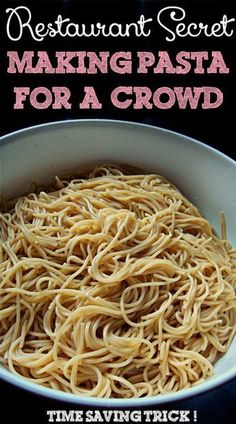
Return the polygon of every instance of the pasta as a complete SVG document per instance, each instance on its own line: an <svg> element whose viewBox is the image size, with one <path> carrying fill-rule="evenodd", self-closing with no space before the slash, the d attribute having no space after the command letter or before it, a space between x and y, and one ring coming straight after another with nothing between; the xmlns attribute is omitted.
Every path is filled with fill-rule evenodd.
<svg viewBox="0 0 236 424"><path fill-rule="evenodd" d="M1 213L0 283L0 364L15 373L31 381L50 388L84 396L122 398L152 396L180 390L199 384L214 373L213 365L220 355L227 351L236 330L236 252L225 238L221 239L215 235L209 223L187 199L170 183L159 175L127 175L116 166L102 166L94 169L88 177L69 180L56 179L54 188L19 197L7 212Z"/></svg>

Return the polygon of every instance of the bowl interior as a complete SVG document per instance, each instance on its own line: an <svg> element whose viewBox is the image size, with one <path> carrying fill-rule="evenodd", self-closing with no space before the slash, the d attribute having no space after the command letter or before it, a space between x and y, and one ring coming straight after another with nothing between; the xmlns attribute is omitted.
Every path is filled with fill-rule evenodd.
<svg viewBox="0 0 236 424"><path fill-rule="evenodd" d="M86 120L82 121L67 121L39 126L19 131L3 137L0 145L1 177L0 184L2 197L8 199L28 191L32 183L45 184L52 182L55 175L60 175L78 173L100 163L110 162L138 167L149 173L155 172L164 176L180 189L184 195L196 205L216 230L220 234L220 212L224 211L227 222L227 235L232 244L236 245L236 221L235 217L236 203L235 189L236 183L236 163L225 155L201 143L179 134L145 125L116 121L107 121ZM193 388L154 398L115 400L77 398L73 395L56 392L25 381L0 368L0 376L13 383L32 391L55 398L94 405L138 406L175 400L206 391L236 375L236 365L235 361L236 347L236 337L228 352L216 363L214 376L202 384Z"/></svg>

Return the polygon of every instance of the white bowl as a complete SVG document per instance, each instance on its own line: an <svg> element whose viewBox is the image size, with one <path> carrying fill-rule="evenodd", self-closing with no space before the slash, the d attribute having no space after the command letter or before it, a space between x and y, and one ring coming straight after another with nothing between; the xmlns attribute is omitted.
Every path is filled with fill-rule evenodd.
<svg viewBox="0 0 236 424"><path fill-rule="evenodd" d="M95 164L109 162L133 165L141 168L145 171L158 173L170 180L197 206L219 233L220 212L224 211L227 221L227 229L228 237L232 244L236 245L236 188L236 162L216 150L188 137L169 131L145 125L120 121L100 120L76 120L59 122L36 126L15 132L2 138L0 147L1 179L0 184L2 197L11 198L26 192L32 182L40 184L46 184L53 180L53 176L68 173L78 172ZM215 375L197 386L174 393L140 399L98 399L78 396L49 389L27 381L0 367L0 377L17 386L35 393L59 400L68 401L89 406L102 407L138 407L179 400L208 391L236 376L236 336L228 351L215 365Z"/></svg>

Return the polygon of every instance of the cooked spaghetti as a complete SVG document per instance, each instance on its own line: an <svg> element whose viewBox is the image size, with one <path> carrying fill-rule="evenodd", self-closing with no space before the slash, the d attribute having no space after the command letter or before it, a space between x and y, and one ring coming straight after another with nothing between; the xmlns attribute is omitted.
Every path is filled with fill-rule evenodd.
<svg viewBox="0 0 236 424"><path fill-rule="evenodd" d="M125 175L116 167L101 167L94 170L87 178L64 181L56 178L57 189L28 194L17 199L8 212L1 214L0 316L0 362L12 372L34 382L50 388L85 396L123 398L150 396L181 390L200 383L213 374L213 365L219 356L228 349L236 329L236 253L227 240L215 236L208 221L202 217L198 211L174 186L158 175Z"/></svg>

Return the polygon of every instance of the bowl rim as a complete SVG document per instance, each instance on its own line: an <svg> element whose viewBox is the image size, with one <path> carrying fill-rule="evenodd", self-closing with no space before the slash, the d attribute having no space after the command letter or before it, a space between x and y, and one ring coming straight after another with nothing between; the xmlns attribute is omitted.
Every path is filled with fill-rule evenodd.
<svg viewBox="0 0 236 424"><path fill-rule="evenodd" d="M0 379L19 388L38 395L58 401L61 401L88 407L107 408L137 408L139 409L144 407L161 405L184 400L200 395L204 394L218 388L236 377L236 367L222 375L206 380L198 385L185 389L165 394L161 394L154 396L149 396L141 398L101 398L78 395L49 388L27 380L22 377L12 373L0 365Z"/></svg>
<svg viewBox="0 0 236 424"><path fill-rule="evenodd" d="M88 118L86 119L69 119L54 121L46 122L39 124L25 127L11 132L3 135L0 138L0 149L5 143L14 142L15 136L23 136L25 132L32 132L41 130L45 130L48 128L54 127L56 128L61 126L74 125L88 124L93 125L100 125L98 126L107 125L124 126L128 128L137 127L150 129L148 130L153 131L158 131L168 135L168 134L181 139L183 138L191 142L196 146L223 158L235 165L236 161L232 157L210 145L205 142L199 140L182 133L176 131L153 125L139 122L123 120L109 119L96 119Z"/></svg>
<svg viewBox="0 0 236 424"><path fill-rule="evenodd" d="M182 400L203 394L216 388L236 377L236 363L233 368L221 375L216 375L193 387L169 393L141 398L115 399L117 398L98 398L59 391L42 386L34 382L29 381L18 375L14 374L4 367L0 365L0 380L3 380L19 388L38 395L60 401L68 402L74 404L92 407L104 408L108 407L115 408L119 407L126 408L141 408L153 405L154 406ZM71 119L48 122L23 128L1 136L0 141L0 149L6 143L16 142L18 138L33 132L45 131L47 129L81 125L115 126L124 128L136 129L141 128L169 135L193 143L197 147L209 152L235 166L236 166L236 161L231 157L211 146L186 135L171 130L148 124L130 121L109 119Z"/></svg>

